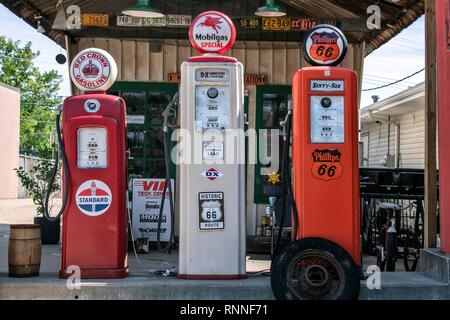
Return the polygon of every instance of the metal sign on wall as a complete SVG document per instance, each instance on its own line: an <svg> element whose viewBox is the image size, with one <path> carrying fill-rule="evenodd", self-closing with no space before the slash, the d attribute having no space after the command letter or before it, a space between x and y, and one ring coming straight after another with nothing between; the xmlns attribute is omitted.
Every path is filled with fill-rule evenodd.
<svg viewBox="0 0 450 320"><path fill-rule="evenodd" d="M243 30L256 32L260 31L267 32L280 31L284 32L307 31L320 24L326 24L335 26L344 31L355 32L365 32L369 30L364 19L329 19L297 17L243 17L232 19L236 27ZM121 27L148 28L151 27L164 27L187 28L191 25L192 20L192 16L172 14L157 18L133 17L125 15L116 15L116 26ZM81 23L83 27L109 27L109 15L101 13L86 13L81 15Z"/></svg>
<svg viewBox="0 0 450 320"><path fill-rule="evenodd" d="M154 18L134 17L123 15L118 15L117 18L116 25L124 27L189 27L191 23L192 18L188 15L167 15L163 17L159 18Z"/></svg>
<svg viewBox="0 0 450 320"><path fill-rule="evenodd" d="M162 195L165 185L165 179L140 179L133 179L132 185L133 189L132 194L132 219L133 233L136 238L147 238L151 241L156 241L157 233L157 228L161 203ZM169 242L170 236L171 220L169 200L169 195L166 193L164 208L161 224L161 241ZM171 178L172 191L174 187L174 180Z"/></svg>
<svg viewBox="0 0 450 320"><path fill-rule="evenodd" d="M235 25L240 29L248 31L284 31L282 32L291 31L308 31L317 25L322 24L326 24L336 26L345 31L370 31L368 30L365 19L342 19L338 20L334 19L318 19L310 18L288 17L265 17L259 18L255 17L249 18L243 18L235 19Z"/></svg>
<svg viewBox="0 0 450 320"><path fill-rule="evenodd" d="M247 85L265 85L266 83L266 77L265 75L257 74L245 74L244 77L244 84ZM168 82L176 84L179 84L181 81L181 75L178 73L169 73L168 76Z"/></svg>
<svg viewBox="0 0 450 320"><path fill-rule="evenodd" d="M82 26L85 27L108 27L109 25L109 16L108 14L88 13L84 13L86 14L82 14L82 20L81 18Z"/></svg>

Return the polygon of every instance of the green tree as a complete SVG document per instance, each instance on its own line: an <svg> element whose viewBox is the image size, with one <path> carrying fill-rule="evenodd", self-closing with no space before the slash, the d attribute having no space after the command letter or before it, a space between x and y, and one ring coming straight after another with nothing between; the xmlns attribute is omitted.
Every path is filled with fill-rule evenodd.
<svg viewBox="0 0 450 320"><path fill-rule="evenodd" d="M55 70L44 72L40 72L38 68L34 65L33 60L41 54L38 52L33 52L29 41L25 46L21 46L19 41L14 42L4 37L0 37L0 81L11 86L18 88L21 92L20 146L21 152L48 158L52 156L53 147L52 142L55 129L54 121L55 115L55 110L61 102L61 98L57 95L62 78Z"/></svg>

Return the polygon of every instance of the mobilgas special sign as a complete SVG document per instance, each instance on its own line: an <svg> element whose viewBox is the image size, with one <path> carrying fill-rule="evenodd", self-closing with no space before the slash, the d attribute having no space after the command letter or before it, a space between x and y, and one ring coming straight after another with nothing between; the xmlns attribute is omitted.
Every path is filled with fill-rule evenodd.
<svg viewBox="0 0 450 320"><path fill-rule="evenodd" d="M192 46L200 52L205 53L215 53L222 54L229 50L234 43L236 36L236 30L234 24L228 16L218 11L207 11L198 15L192 22L189 31L189 38Z"/></svg>
<svg viewBox="0 0 450 320"><path fill-rule="evenodd" d="M133 233L135 238L147 238L151 241L156 241L157 237L157 229L162 196L165 188L165 179L140 179L133 179L132 186L132 221ZM161 221L161 227L160 240L166 242L170 240L170 235L171 221L169 196L167 187L165 198L163 215ZM173 191L174 189L174 182L172 178L171 183Z"/></svg>

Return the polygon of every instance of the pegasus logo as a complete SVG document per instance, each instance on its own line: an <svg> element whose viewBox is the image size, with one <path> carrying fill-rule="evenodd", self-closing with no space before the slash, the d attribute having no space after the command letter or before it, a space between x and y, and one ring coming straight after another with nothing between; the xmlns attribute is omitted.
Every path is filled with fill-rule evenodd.
<svg viewBox="0 0 450 320"><path fill-rule="evenodd" d="M204 21L198 24L197 26L205 27L209 27L213 29L214 29L215 33L217 34L221 28L220 25L220 24L224 23L222 22L220 17L216 18L217 17L206 16Z"/></svg>

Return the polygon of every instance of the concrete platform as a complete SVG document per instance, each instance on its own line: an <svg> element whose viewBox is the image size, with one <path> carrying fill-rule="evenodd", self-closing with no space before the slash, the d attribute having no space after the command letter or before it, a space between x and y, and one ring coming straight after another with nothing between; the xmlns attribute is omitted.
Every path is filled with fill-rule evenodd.
<svg viewBox="0 0 450 320"><path fill-rule="evenodd" d="M423 272L428 276L438 281L448 284L450 284L450 255L442 253L437 249L425 249L421 251L421 257L419 265L419 270Z"/></svg>
<svg viewBox="0 0 450 320"><path fill-rule="evenodd" d="M169 277L143 276L131 276L125 279L115 280L83 280L80 285L80 289L68 289L66 280L59 279L52 275L45 274L35 278L9 278L3 272L0 276L0 300L17 299L57 299L72 300L99 299L126 300L130 299L151 300L269 300L274 299L270 287L270 277L261 275L251 275L248 279L229 281L199 281L183 280ZM381 290L368 290L364 281L361 282L360 300L435 300L450 299L450 290L449 286L419 273L412 273L401 272L397 273L382 273Z"/></svg>
<svg viewBox="0 0 450 320"><path fill-rule="evenodd" d="M159 299L192 300L200 299L213 300L268 300L273 299L270 284L270 277L260 274L250 274L248 279L229 281L203 281L183 280L170 277L157 276L152 272L143 270L134 256L133 251L129 253L130 276L126 279L116 280L83 280L79 289L69 289L66 280L57 278L61 255L60 245L43 245L41 268L41 276L33 278L9 278L7 274L8 266L8 236L10 223L31 223L33 216L29 199L13 202L0 201L0 300L7 299L136 299L155 300ZM360 299L367 300L407 300L450 299L450 287L447 278L439 278L426 267L425 272L417 273L398 272L392 273L381 273L381 290L368 290L365 281L361 281L361 290ZM139 254L142 265L147 269L155 270L169 267L177 267L178 256L176 250L170 255L153 251L148 254ZM254 254L247 257L247 272L255 272L270 269L270 256ZM433 262L425 263L436 270L449 271L446 255L440 268ZM365 267L375 263L375 257L365 256L363 262ZM443 258L439 253L430 252L430 258ZM400 261L396 266L396 270L402 271L402 265Z"/></svg>
<svg viewBox="0 0 450 320"><path fill-rule="evenodd" d="M68 289L65 280L61 280L51 276L43 276L32 279L15 279L7 278L5 274L0 274L0 299L115 299L126 300L130 299L149 300L267 300L273 299L270 287L270 278L262 276L250 276L247 280L225 281L193 281L170 278L131 276L125 279L113 280L82 281L80 289Z"/></svg>

